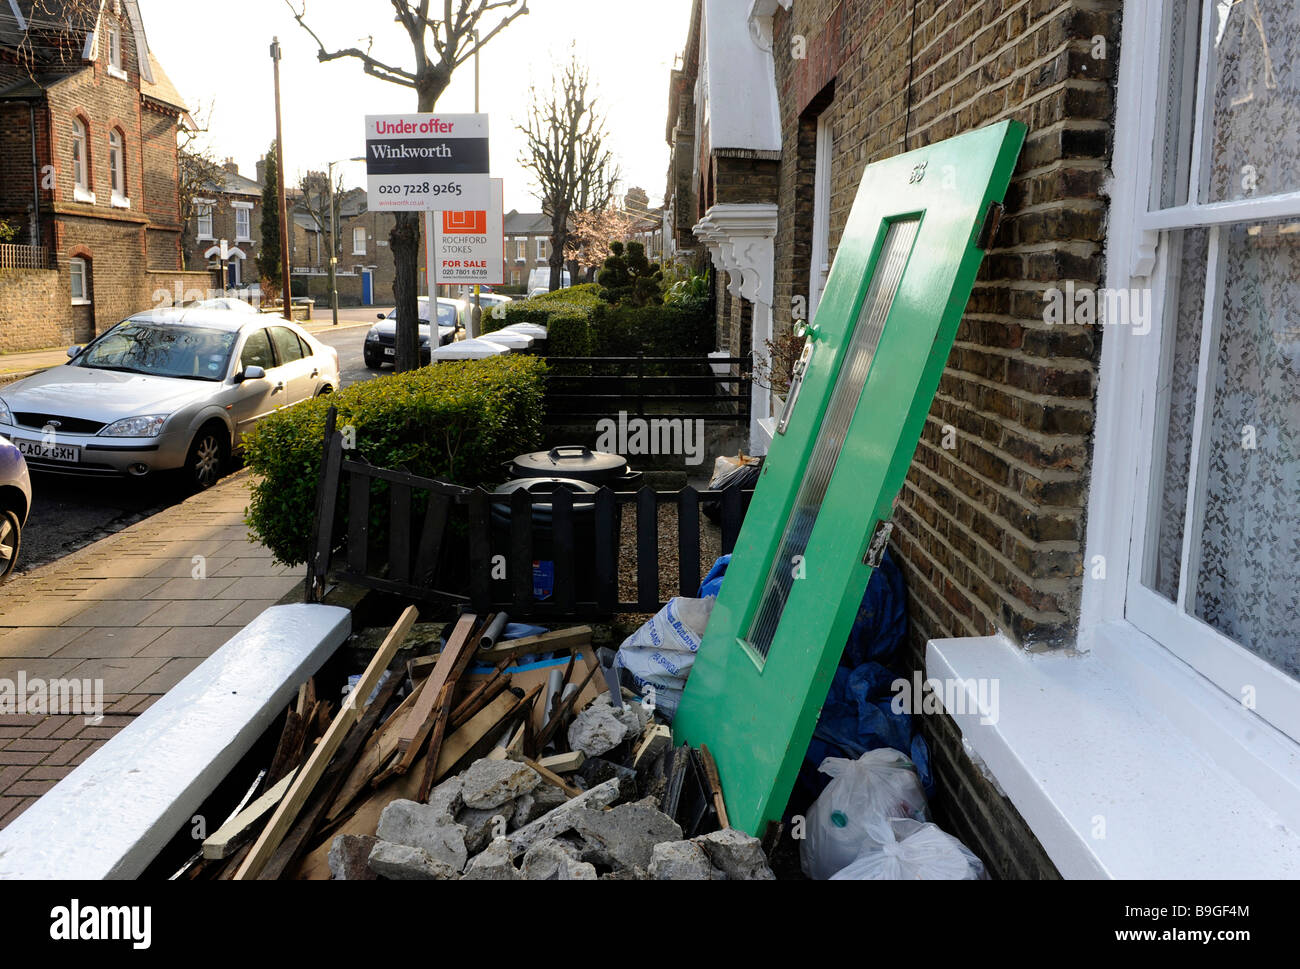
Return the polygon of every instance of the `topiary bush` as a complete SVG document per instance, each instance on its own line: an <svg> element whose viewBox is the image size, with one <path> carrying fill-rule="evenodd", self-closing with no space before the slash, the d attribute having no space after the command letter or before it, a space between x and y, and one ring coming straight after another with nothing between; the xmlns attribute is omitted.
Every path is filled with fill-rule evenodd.
<svg viewBox="0 0 1300 969"><path fill-rule="evenodd" d="M330 405L338 407L338 426L355 428L356 453L372 464L470 487L500 480L500 463L541 445L546 365L537 357L511 355L487 360L441 364L353 386L331 397L319 398L273 414L260 423L245 443L246 464L259 476L252 490L248 522L254 534L283 563L297 567L308 560L326 417ZM377 482L372 497L372 539L386 536L387 486ZM347 500L340 501L339 524L346 524Z"/></svg>

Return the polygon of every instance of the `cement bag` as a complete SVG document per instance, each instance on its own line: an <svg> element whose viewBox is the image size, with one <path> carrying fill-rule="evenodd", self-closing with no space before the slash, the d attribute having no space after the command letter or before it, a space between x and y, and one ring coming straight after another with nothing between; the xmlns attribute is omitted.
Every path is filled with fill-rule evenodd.
<svg viewBox="0 0 1300 969"><path fill-rule="evenodd" d="M619 670L621 680L648 701L652 698L655 711L670 723L674 717L716 599L679 598L672 600L622 644L615 658L615 668Z"/></svg>
<svg viewBox="0 0 1300 969"><path fill-rule="evenodd" d="M807 878L825 881L852 863L868 848L893 840L887 823L893 819L906 818L929 821L927 803L920 779L912 762L905 754L890 748L869 751L856 760L829 758L823 761L819 771L834 778L814 803L807 819L806 836L800 843L801 867Z"/></svg>
<svg viewBox="0 0 1300 969"><path fill-rule="evenodd" d="M832 876L831 880L984 880L988 877L982 862L957 839L934 824L904 819L891 821L889 827L892 837L883 843L870 845L850 864Z"/></svg>

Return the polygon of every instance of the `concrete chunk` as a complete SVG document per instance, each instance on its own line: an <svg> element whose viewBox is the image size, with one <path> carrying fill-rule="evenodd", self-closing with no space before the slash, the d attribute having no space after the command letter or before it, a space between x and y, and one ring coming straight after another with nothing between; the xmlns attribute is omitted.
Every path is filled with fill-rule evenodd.
<svg viewBox="0 0 1300 969"><path fill-rule="evenodd" d="M485 849L494 838L504 835L508 829L508 824L515 813L516 807L514 802L508 802L496 808L484 810L466 808L461 811L456 822L465 828L465 846L471 856Z"/></svg>
<svg viewBox="0 0 1300 969"><path fill-rule="evenodd" d="M423 805L413 801L399 799L390 803L381 814L377 835L383 841L418 848L426 852L433 860L449 866L458 872L463 869L468 855L465 843L466 828L453 822L432 805Z"/></svg>
<svg viewBox="0 0 1300 969"><path fill-rule="evenodd" d="M714 866L724 872L729 880L775 880L775 876L762 849L761 841L737 829L728 828L692 839L693 843L702 848Z"/></svg>
<svg viewBox="0 0 1300 969"><path fill-rule="evenodd" d="M553 839L547 839L533 846L526 852L521 869L524 880L538 881L545 880L596 880L595 866L579 861L577 850L572 846Z"/></svg>
<svg viewBox="0 0 1300 969"><path fill-rule="evenodd" d="M627 726L608 705L593 705L578 715L570 726L567 733L570 749L581 752L588 757L598 757L617 747L625 738L629 731Z"/></svg>
<svg viewBox="0 0 1300 969"><path fill-rule="evenodd" d="M588 843L597 861L615 868L648 867L656 844L681 841L683 837L682 829L674 820L661 812L652 801L644 800L606 810L585 809L574 813L573 827Z"/></svg>
<svg viewBox="0 0 1300 969"><path fill-rule="evenodd" d="M459 876L459 870L432 857L421 848L381 841L376 843L369 856L368 865L375 874L392 880L456 880Z"/></svg>
<svg viewBox="0 0 1300 969"><path fill-rule="evenodd" d="M480 759L460 775L463 801L468 808L479 810L491 810L532 791L542 780L541 776L526 765L509 760L498 760Z"/></svg>
<svg viewBox="0 0 1300 969"><path fill-rule="evenodd" d="M373 881L378 877L368 866L369 855L379 840L371 836L345 835L335 837L328 854L328 862L333 880L352 880Z"/></svg>
<svg viewBox="0 0 1300 969"><path fill-rule="evenodd" d="M463 788L462 778L458 775L446 779L431 791L427 804L452 819L461 809L464 805L462 794Z"/></svg>
<svg viewBox="0 0 1300 969"><path fill-rule="evenodd" d="M563 833L573 827L574 813L589 807L599 810L612 804L618 799L619 783L616 779L600 785L557 807L536 820L509 835L508 840L513 855L518 856L536 843Z"/></svg>
<svg viewBox="0 0 1300 969"><path fill-rule="evenodd" d="M725 875L711 864L707 855L701 847L689 841L663 842L654 847L648 873L651 880L725 880Z"/></svg>
<svg viewBox="0 0 1300 969"><path fill-rule="evenodd" d="M470 861L462 880L472 881L477 880L502 880L509 881L518 880L522 877L514 866L508 842L503 838L497 838L486 849Z"/></svg>

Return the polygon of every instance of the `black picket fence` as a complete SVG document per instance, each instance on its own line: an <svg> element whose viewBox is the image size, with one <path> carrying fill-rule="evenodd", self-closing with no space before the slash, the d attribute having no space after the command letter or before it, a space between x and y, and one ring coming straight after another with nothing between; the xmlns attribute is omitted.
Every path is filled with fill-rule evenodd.
<svg viewBox="0 0 1300 969"><path fill-rule="evenodd" d="M333 408L329 412L307 584L307 601L318 601L331 581L339 581L425 603L466 603L477 613L504 611L517 620L595 619L621 613L654 613L675 596L696 596L705 568L701 553L701 514L709 503L716 503L720 522L722 555L733 551L753 490L749 489L658 491L648 488L623 493L604 487L591 496L561 490L543 496L520 490L497 496L482 488L467 488L373 465L346 453ZM676 507L677 576L664 587L660 581L660 508ZM635 597L620 597L620 557L635 554ZM623 514L635 514L634 549L623 543Z"/></svg>
<svg viewBox="0 0 1300 969"><path fill-rule="evenodd" d="M621 411L638 417L667 416L685 420L749 423L751 406L751 357L665 357L640 355L615 357L548 357L547 421L553 424L604 418ZM718 376L712 371L711 363L739 368L740 376Z"/></svg>

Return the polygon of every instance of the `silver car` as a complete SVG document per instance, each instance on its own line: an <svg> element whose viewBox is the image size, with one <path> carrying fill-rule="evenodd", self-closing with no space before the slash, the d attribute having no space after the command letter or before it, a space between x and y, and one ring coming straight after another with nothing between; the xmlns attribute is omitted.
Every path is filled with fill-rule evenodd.
<svg viewBox="0 0 1300 969"><path fill-rule="evenodd" d="M199 491L217 483L249 431L266 415L340 387L338 353L287 320L212 309L164 309L133 316L83 348L69 349L70 362L0 389L0 433L9 437L33 470L68 474L141 477L155 472L182 469L188 486Z"/></svg>

